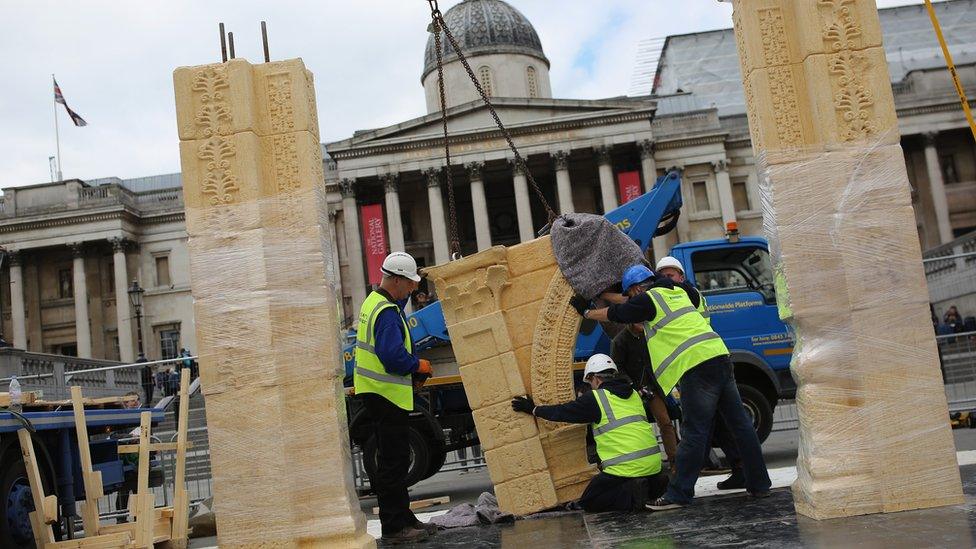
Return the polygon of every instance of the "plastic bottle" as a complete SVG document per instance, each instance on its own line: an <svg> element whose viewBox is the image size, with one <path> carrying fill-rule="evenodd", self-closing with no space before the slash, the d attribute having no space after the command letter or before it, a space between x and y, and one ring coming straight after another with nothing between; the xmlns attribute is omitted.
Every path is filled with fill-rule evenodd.
<svg viewBox="0 0 976 549"><path fill-rule="evenodd" d="M9 386L9 394L11 401L10 409L19 413L22 411L22 392L20 384L15 375L11 379Z"/></svg>

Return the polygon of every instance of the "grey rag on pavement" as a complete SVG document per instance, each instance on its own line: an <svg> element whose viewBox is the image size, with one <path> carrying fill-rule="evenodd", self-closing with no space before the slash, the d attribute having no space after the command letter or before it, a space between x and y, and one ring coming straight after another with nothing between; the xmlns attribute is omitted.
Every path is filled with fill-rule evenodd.
<svg viewBox="0 0 976 549"><path fill-rule="evenodd" d="M445 529L490 524L514 522L516 516L503 512L499 509L496 497L488 492L483 492L479 497L476 504L465 503L456 506L444 514L430 518L429 522Z"/></svg>
<svg viewBox="0 0 976 549"><path fill-rule="evenodd" d="M554 255L562 273L576 293L591 300L612 286L621 282L624 271L632 265L646 262L644 255L636 243L602 216L583 213L562 214L552 223L551 238Z"/></svg>

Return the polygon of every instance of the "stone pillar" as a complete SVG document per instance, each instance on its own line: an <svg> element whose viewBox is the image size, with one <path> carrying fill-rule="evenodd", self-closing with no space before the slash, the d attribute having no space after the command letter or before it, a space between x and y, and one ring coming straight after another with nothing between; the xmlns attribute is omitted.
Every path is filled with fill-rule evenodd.
<svg viewBox="0 0 976 549"><path fill-rule="evenodd" d="M88 304L87 283L85 270L84 243L75 243L70 245L73 255L73 280L76 338L78 356L82 358L92 358L92 346Z"/></svg>
<svg viewBox="0 0 976 549"><path fill-rule="evenodd" d="M644 180L644 189L645 193L650 191L653 187L657 178L657 169L654 154L656 145L654 141L650 140L642 140L639 143L642 172Z"/></svg>
<svg viewBox="0 0 976 549"><path fill-rule="evenodd" d="M573 203L572 188L569 173L569 153L565 151L558 151L552 154L554 161L556 176L557 193L559 205L559 213L571 213L575 212Z"/></svg>
<svg viewBox="0 0 976 549"><path fill-rule="evenodd" d="M109 239L113 247L113 260L117 318L117 332L119 343L120 361L127 363L134 362L136 358L133 337L133 316L128 294L128 276L126 258L126 250L129 245L129 241L119 237Z"/></svg>
<svg viewBox="0 0 976 549"><path fill-rule="evenodd" d="M22 257L20 252L11 250L8 254L9 265L12 325L13 329L13 347L20 349L27 350L26 313L25 306L23 273L21 263Z"/></svg>
<svg viewBox="0 0 976 549"><path fill-rule="evenodd" d="M509 165L512 170L513 176L513 185L518 223L520 242L527 242L533 239L535 235L533 224L529 191L526 174L522 171L514 160L510 160Z"/></svg>
<svg viewBox="0 0 976 549"><path fill-rule="evenodd" d="M712 163L712 166L715 173L717 187L723 223L723 227L726 227L728 223L737 221L736 214L729 173L726 158Z"/></svg>
<svg viewBox="0 0 976 549"><path fill-rule="evenodd" d="M352 305L354 316L358 314L358 310L366 297L366 282L364 271L363 253L359 221L359 214L356 200L355 179L342 179L339 184L342 198L346 247L350 278L349 283L351 289Z"/></svg>
<svg viewBox="0 0 976 549"><path fill-rule="evenodd" d="M608 212L614 209L618 206L617 193L616 193L610 148L605 146L596 148L596 153L598 161L598 170L604 213Z"/></svg>
<svg viewBox="0 0 976 549"><path fill-rule="evenodd" d="M440 188L440 169L432 168L423 171L427 180L430 217L435 263L439 265L446 263L450 260L449 236L446 224L443 200Z"/></svg>
<svg viewBox="0 0 976 549"><path fill-rule="evenodd" d="M387 222L387 227L389 238L390 251L405 251L405 245L398 190L399 180L399 175L396 173L388 173L381 177L384 185L385 195L385 202Z"/></svg>
<svg viewBox="0 0 976 549"><path fill-rule="evenodd" d="M477 245L478 252L491 247L491 243L490 226L482 172L484 163L476 162L465 164L469 177Z"/></svg>
<svg viewBox="0 0 976 549"><path fill-rule="evenodd" d="M796 512L818 519L963 503L962 489L928 304L928 294L877 10L874 2L842 0L733 0L733 17L753 146L762 190L764 224L770 243L780 316L790 321L797 336L791 371L798 384L799 449L793 494Z"/></svg>
<svg viewBox="0 0 976 549"><path fill-rule="evenodd" d="M688 200L684 200L685 205L682 210L681 214L678 219L676 230L677 242L687 242L691 241L689 213L689 208L687 205L691 202ZM684 172L684 166L672 166L667 169L668 172L673 171L677 171L684 182L683 170ZM689 186L682 186L682 193L691 193Z"/></svg>
<svg viewBox="0 0 976 549"><path fill-rule="evenodd" d="M944 244L954 240L952 231L945 187L936 146L937 132L926 132L923 136L925 145L924 152L927 172L930 185L930 189L940 237L940 242Z"/></svg>
<svg viewBox="0 0 976 549"><path fill-rule="evenodd" d="M206 411L211 454L219 547L332 547L355 548L375 546L354 492L341 373L337 297L329 273L334 239L328 225L328 207L321 183L323 169L312 76L299 59L252 65L241 58L224 63L176 69L174 76L192 286L202 387L208 403ZM354 202L345 209L347 223L357 216Z"/></svg>

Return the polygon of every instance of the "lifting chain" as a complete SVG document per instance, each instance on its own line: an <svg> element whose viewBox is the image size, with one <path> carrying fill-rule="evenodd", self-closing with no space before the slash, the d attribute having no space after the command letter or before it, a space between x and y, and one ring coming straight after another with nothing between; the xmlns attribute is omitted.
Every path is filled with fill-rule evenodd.
<svg viewBox="0 0 976 549"><path fill-rule="evenodd" d="M443 73L443 53L440 33L443 32L491 115L496 125L502 134L514 156L516 169L523 173L546 211L549 225L557 217L528 168L525 161L515 145L508 130L504 126L488 96L449 29L438 6L438 0L427 0L431 10L431 24L428 31L433 33L434 37L438 79L438 84L444 142L446 168L445 169L449 203L452 259L460 259L460 248L451 165L448 125L446 109L446 97Z"/></svg>

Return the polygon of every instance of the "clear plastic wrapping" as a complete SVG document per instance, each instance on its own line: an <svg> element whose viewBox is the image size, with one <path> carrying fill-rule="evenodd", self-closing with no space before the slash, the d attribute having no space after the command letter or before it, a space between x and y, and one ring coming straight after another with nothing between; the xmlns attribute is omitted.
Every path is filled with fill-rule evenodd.
<svg viewBox="0 0 976 549"><path fill-rule="evenodd" d="M798 477L793 489L798 512L817 518L892 511L961 502L961 488L928 306L928 296L902 149L881 139L874 147L778 151L757 157L765 231L770 243L781 316L792 325L796 339L791 371L798 386L797 399L800 421Z"/></svg>

